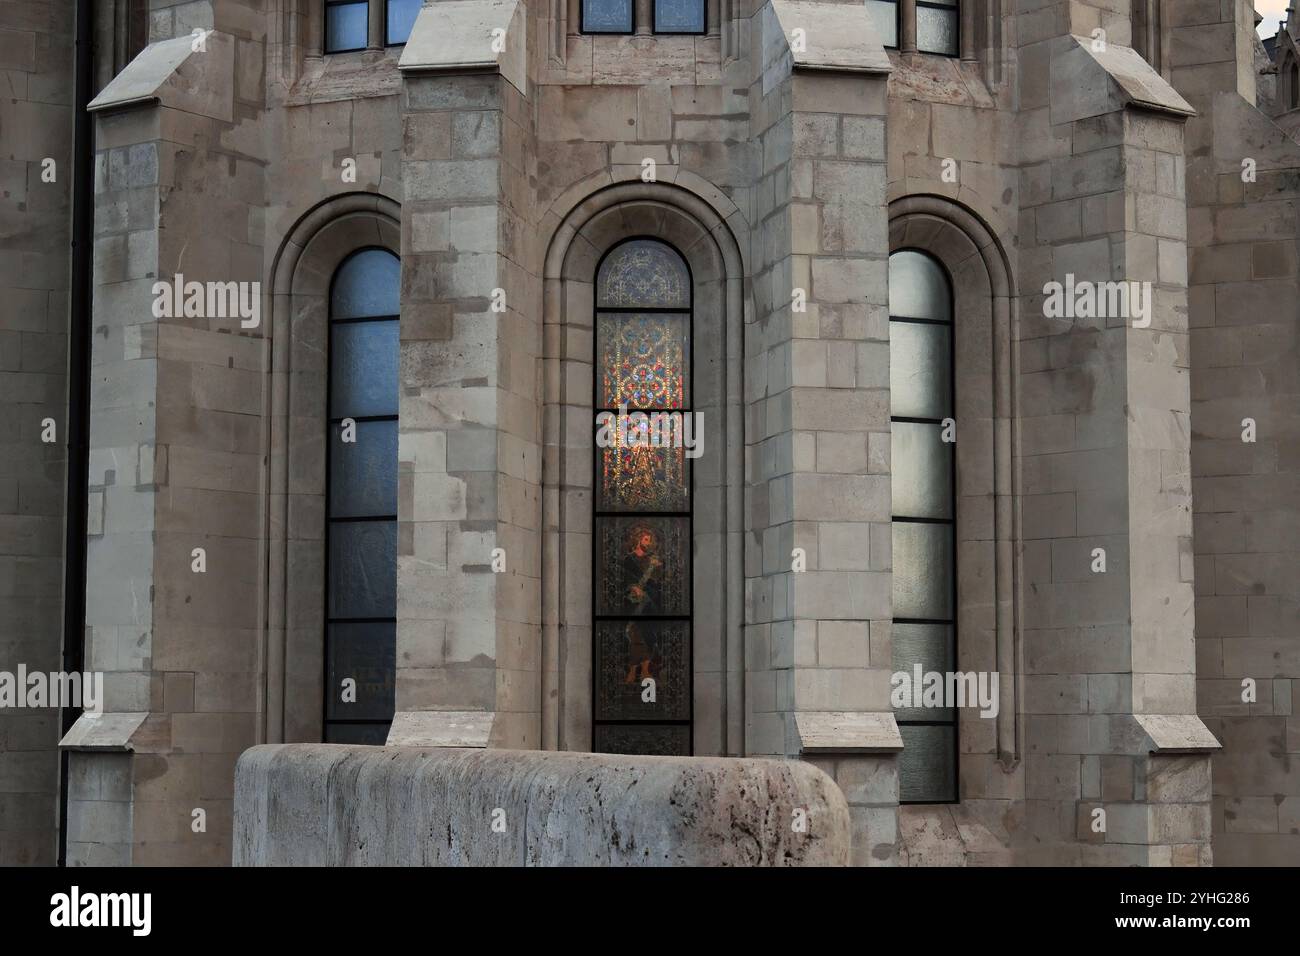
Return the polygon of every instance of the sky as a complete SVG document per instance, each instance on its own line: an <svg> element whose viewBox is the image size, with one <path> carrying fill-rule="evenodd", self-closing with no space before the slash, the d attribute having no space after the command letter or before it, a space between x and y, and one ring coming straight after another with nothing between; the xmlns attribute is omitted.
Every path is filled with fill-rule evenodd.
<svg viewBox="0 0 1300 956"><path fill-rule="evenodd" d="M1270 37L1275 35L1280 21L1285 15L1285 11L1290 0L1255 0L1256 11L1265 18L1259 27L1259 32L1262 37Z"/></svg>

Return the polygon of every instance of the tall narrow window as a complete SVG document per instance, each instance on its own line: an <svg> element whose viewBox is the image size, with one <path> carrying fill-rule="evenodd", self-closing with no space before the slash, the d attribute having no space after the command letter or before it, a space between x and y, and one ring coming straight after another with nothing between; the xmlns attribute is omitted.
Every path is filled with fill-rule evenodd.
<svg viewBox="0 0 1300 956"><path fill-rule="evenodd" d="M865 0L868 15L877 36L885 47L898 48L899 18L899 9L898 0Z"/></svg>
<svg viewBox="0 0 1300 956"><path fill-rule="evenodd" d="M353 254L337 270L331 292L329 337L327 547L325 741L384 744L394 711L396 601L399 300L399 259L386 250L369 249Z"/></svg>
<svg viewBox="0 0 1300 956"><path fill-rule="evenodd" d="M423 0L385 0L385 43L390 46L405 44L408 40L419 12L423 4Z"/></svg>
<svg viewBox="0 0 1300 956"><path fill-rule="evenodd" d="M367 47L369 8L368 0L325 0L324 53L336 53L363 50Z"/></svg>
<svg viewBox="0 0 1300 956"><path fill-rule="evenodd" d="M955 522L953 441L952 302L950 284L942 267L927 255L909 250L894 253L889 261L892 501L893 527L893 665L895 672L948 674L956 670L954 526ZM957 716L953 708L919 706L900 709L896 714L905 747L899 759L900 801L913 804L957 801Z"/></svg>
<svg viewBox="0 0 1300 956"><path fill-rule="evenodd" d="M678 755L691 753L692 679L692 489L689 461L680 443L672 440L673 425L691 406L692 283L686 262L668 244L636 238L618 245L601 261L596 278L595 350L596 468L594 502L593 649L594 749L599 752ZM650 446L647 438L655 431L665 440Z"/></svg>
<svg viewBox="0 0 1300 956"><path fill-rule="evenodd" d="M959 21L958 0L916 0L916 26L917 48L919 52L937 54L954 57L959 55Z"/></svg>

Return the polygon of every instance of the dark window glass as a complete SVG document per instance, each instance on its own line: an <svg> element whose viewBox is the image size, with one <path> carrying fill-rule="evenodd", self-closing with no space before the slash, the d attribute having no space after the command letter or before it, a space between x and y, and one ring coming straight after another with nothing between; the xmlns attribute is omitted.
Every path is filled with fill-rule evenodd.
<svg viewBox="0 0 1300 956"><path fill-rule="evenodd" d="M593 589L594 747L597 751L639 754L687 754L691 753L692 539L690 462L679 442L682 420L672 416L690 412L692 300L690 274L680 254L660 241L636 239L622 243L605 255L596 275L595 407L597 412L637 411L625 420L597 418ZM644 693L653 680L653 701Z"/></svg>
<svg viewBox="0 0 1300 956"><path fill-rule="evenodd" d="M386 44L391 45L403 44L407 42L419 12L423 4L423 0L386 0Z"/></svg>
<svg viewBox="0 0 1300 956"><path fill-rule="evenodd" d="M705 0L654 0L654 32L666 34L678 33L691 34L703 34L705 30Z"/></svg>
<svg viewBox="0 0 1300 956"><path fill-rule="evenodd" d="M944 440L945 420L953 416L952 361L952 296L947 275L934 259L915 251L899 251L889 258L891 400L893 667L907 674L917 695L916 672L941 674L944 684L956 667L953 442ZM900 800L907 803L950 802L957 800L956 712L947 706L923 706L914 698L915 704L895 712L905 744L899 759Z"/></svg>
<svg viewBox="0 0 1300 956"><path fill-rule="evenodd" d="M368 35L368 3L364 0L354 0L354 2L330 2L325 5L325 30L324 53L334 53L365 49L367 45Z"/></svg>
<svg viewBox="0 0 1300 956"><path fill-rule="evenodd" d="M957 56L959 52L959 15L956 0L918 0L917 11L917 47L920 52L939 54L949 56Z"/></svg>
<svg viewBox="0 0 1300 956"><path fill-rule="evenodd" d="M396 604L398 385L400 262L387 250L371 249L352 254L336 271L330 297L327 557L325 737L326 741L384 744L394 711ZM349 700L343 697L343 681L354 681Z"/></svg>
<svg viewBox="0 0 1300 956"><path fill-rule="evenodd" d="M582 0L581 11L581 33L601 33L624 34L631 33L633 28L633 0Z"/></svg>
<svg viewBox="0 0 1300 956"><path fill-rule="evenodd" d="M869 18L876 35L884 46L897 48L898 44L898 6L896 0L865 0Z"/></svg>

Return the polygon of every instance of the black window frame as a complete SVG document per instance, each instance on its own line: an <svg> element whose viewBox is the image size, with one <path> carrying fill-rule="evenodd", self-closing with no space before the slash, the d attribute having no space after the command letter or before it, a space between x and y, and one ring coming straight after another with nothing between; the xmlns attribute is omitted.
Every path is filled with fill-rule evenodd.
<svg viewBox="0 0 1300 956"><path fill-rule="evenodd" d="M395 606L393 616L364 618L335 617L330 614L331 582L331 526L336 523L399 521L397 514L383 515L331 517L332 467L334 453L335 429L348 417L358 424L369 422L392 421L400 425L400 414L374 416L334 416L332 407L334 380L332 367L334 352L335 327L339 325L400 321L400 315L383 315L335 319L333 313L334 289L343 268L355 257L369 251L379 251L390 255L400 263L402 257L386 247L372 244L353 249L339 261L331 276L326 301L327 342L325 388L325 481L324 485L323 588L322 681L323 685L321 739L327 743L331 727L391 726L393 719L384 720L375 718L333 719L330 715L331 694L339 692L330 682L331 659L330 634L332 624L389 623L393 624L395 641L398 620Z"/></svg>
<svg viewBox="0 0 1300 956"><path fill-rule="evenodd" d="M321 45L322 53L327 55L362 52L369 48L369 8L372 0L324 0L322 8L321 35ZM352 47L337 49L330 49L328 45L329 34L328 29L329 8L334 7L361 5L366 9L367 22L365 42L359 47Z"/></svg>
<svg viewBox="0 0 1300 956"><path fill-rule="evenodd" d="M599 429L598 416L609 410L617 416L618 410L600 404L601 361L600 357L599 316L601 312L687 314L687 399L679 411L684 415L693 413L696 398L695 311L696 302L693 273L689 260L675 244L655 235L635 234L620 238L607 248L598 261L592 275L592 415L591 430L593 457L590 513L591 517L591 679L590 684L591 748L595 752L597 726L687 726L688 756L695 755L695 686L694 682L696 597L694 552L695 546L694 519L696 502L695 467L687 457L687 552L690 599L687 615L623 615L598 613L598 569L600 542L597 522L598 518L681 518L682 512L656 511L610 511L599 508L599 490L602 477L602 449L594 442ZM687 625L687 685L688 716L684 719L664 720L602 720L597 717L599 622L611 620L685 621ZM607 258L625 245L637 241L653 242L672 250L686 269L689 294L687 307L600 307L599 275ZM657 408L629 409L628 414L641 411L647 414L675 410Z"/></svg>
<svg viewBox="0 0 1300 956"><path fill-rule="evenodd" d="M626 31L588 30L585 20L585 14L586 0L579 0L579 31L580 35L597 36L630 36L635 34L636 22L636 0L629 0L630 12L629 27Z"/></svg>
<svg viewBox="0 0 1300 956"><path fill-rule="evenodd" d="M959 517L959 497L957 493L957 450L954 443L950 457L948 492L952 511L951 519L899 517L893 515L891 506L891 536L894 523L946 525L952 530L952 556L950 590L951 619L891 618L891 623L948 626L951 630L951 651L954 670L960 670L959 648L959 544L957 536ZM890 250L890 257L905 252L921 255L933 262L946 281L949 304L949 319L947 323L936 320L894 316L890 311L887 321L949 326L948 366L948 379L950 416L955 422L957 414L956 349L956 325L957 321L955 289L951 273L937 257L927 250L910 245ZM961 802L961 722L960 709L954 706L952 720L896 720L898 726L951 726L953 730L953 796L947 800L905 800L900 796L900 805L953 805ZM890 421L892 426L894 422L936 425L942 426L942 420L893 415L891 407ZM919 692L919 688L913 688L913 693Z"/></svg>
<svg viewBox="0 0 1300 956"><path fill-rule="evenodd" d="M697 0L702 12L702 28L698 31L677 31L671 30L663 31L657 30L657 10L660 0L652 0L650 29L653 36L707 36L708 24L708 5L707 0Z"/></svg>

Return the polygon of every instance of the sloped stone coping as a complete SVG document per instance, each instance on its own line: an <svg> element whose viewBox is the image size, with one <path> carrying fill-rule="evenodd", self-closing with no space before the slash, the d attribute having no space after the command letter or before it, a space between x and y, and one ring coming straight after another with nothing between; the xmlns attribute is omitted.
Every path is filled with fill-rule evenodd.
<svg viewBox="0 0 1300 956"><path fill-rule="evenodd" d="M383 747L318 744L284 744L256 746L242 754L236 767L233 865L450 866L756 866L847 865L850 846L849 809L842 793L825 773L805 762L746 758L643 757L559 752Z"/></svg>

